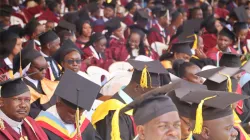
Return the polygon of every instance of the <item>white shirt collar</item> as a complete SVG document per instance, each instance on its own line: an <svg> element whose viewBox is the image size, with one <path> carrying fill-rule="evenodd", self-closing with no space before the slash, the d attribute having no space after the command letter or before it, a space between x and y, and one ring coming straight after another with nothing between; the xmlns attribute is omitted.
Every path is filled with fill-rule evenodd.
<svg viewBox="0 0 250 140"><path fill-rule="evenodd" d="M41 51L40 52L43 57L50 57Z"/></svg>
<svg viewBox="0 0 250 140"><path fill-rule="evenodd" d="M22 123L23 125L23 121L19 122L13 120L6 115L5 116L5 112L4 114L0 109L0 118L2 119L10 126L19 134L20 134L21 128Z"/></svg>
<svg viewBox="0 0 250 140"><path fill-rule="evenodd" d="M112 35L109 37L119 40L119 38L113 35Z"/></svg>
<svg viewBox="0 0 250 140"><path fill-rule="evenodd" d="M39 81L37 80L31 79L30 77L26 76L25 78L29 81L34 84L37 89L38 85Z"/></svg>
<svg viewBox="0 0 250 140"><path fill-rule="evenodd" d="M91 49L93 56L99 60L100 58L100 56L99 55L93 47L94 46L89 46L90 50Z"/></svg>
<svg viewBox="0 0 250 140"><path fill-rule="evenodd" d="M133 14L129 13L127 14L133 18Z"/></svg>
<svg viewBox="0 0 250 140"><path fill-rule="evenodd" d="M7 56L4 60L4 61L6 64L7 65L12 69L13 69L13 64Z"/></svg>
<svg viewBox="0 0 250 140"><path fill-rule="evenodd" d="M34 41L37 45L41 46L41 44L38 40L34 39Z"/></svg>
<svg viewBox="0 0 250 140"><path fill-rule="evenodd" d="M12 8L16 11L19 11L21 9L17 6L13 6Z"/></svg>

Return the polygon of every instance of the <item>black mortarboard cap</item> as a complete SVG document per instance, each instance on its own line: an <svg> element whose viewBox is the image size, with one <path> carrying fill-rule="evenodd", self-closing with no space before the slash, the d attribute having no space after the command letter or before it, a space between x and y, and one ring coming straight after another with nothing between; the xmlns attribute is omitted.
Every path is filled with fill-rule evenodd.
<svg viewBox="0 0 250 140"><path fill-rule="evenodd" d="M248 22L249 17L248 16L244 6L239 6L241 7L234 8L234 12L236 15L239 22Z"/></svg>
<svg viewBox="0 0 250 140"><path fill-rule="evenodd" d="M75 24L75 23L79 18L79 12L78 11L76 12L69 12L64 14L63 19L73 24Z"/></svg>
<svg viewBox="0 0 250 140"><path fill-rule="evenodd" d="M21 52L21 64L23 69L30 63L35 59L41 56L42 56L40 52L34 49L33 45L34 47L34 45L31 41Z"/></svg>
<svg viewBox="0 0 250 140"><path fill-rule="evenodd" d="M237 54L229 53L223 53L222 57L220 59L219 64L220 66L231 67L240 67L241 65L241 55Z"/></svg>
<svg viewBox="0 0 250 140"><path fill-rule="evenodd" d="M105 29L109 30L108 31L108 32L112 32L120 28L121 26L121 22L119 18L113 18L111 19L105 23Z"/></svg>
<svg viewBox="0 0 250 140"><path fill-rule="evenodd" d="M105 38L106 38L105 35L100 32L95 32L97 33L92 34L90 38L90 43L93 44L93 43Z"/></svg>
<svg viewBox="0 0 250 140"><path fill-rule="evenodd" d="M191 50L193 41L186 41L184 42L179 42L172 44L171 51L171 52L176 53L184 53L190 55L188 56L192 56L193 55Z"/></svg>
<svg viewBox="0 0 250 140"><path fill-rule="evenodd" d="M57 28L61 28L65 30L71 31L72 32L76 32L76 25L69 22L65 20L60 20L57 27L56 26L56 30ZM60 32L59 30L58 32Z"/></svg>
<svg viewBox="0 0 250 140"><path fill-rule="evenodd" d="M18 37L22 37L23 35L23 28L19 25L13 25L8 28L9 31L14 33L18 35L20 36Z"/></svg>
<svg viewBox="0 0 250 140"><path fill-rule="evenodd" d="M160 17L167 16L167 12L168 10L165 6L161 5L156 5L152 10L152 14L159 18Z"/></svg>
<svg viewBox="0 0 250 140"><path fill-rule="evenodd" d="M132 0L132 1L126 4L125 8L129 11L135 6L136 6L135 2Z"/></svg>
<svg viewBox="0 0 250 140"><path fill-rule="evenodd" d="M62 46L58 49L60 50L57 50L55 54L52 56L55 61L59 64L61 64L62 60L63 62L64 56L73 51L75 51L79 52L82 57L83 53L75 44L76 43L74 43L69 39L65 40L62 44Z"/></svg>
<svg viewBox="0 0 250 140"><path fill-rule="evenodd" d="M134 67L134 71L132 77L132 81L133 81L141 85L141 87L146 88L151 86L153 87L157 87L161 86L165 84L164 81L164 75L167 75L168 73L168 71L164 68L160 62L161 61L151 61L147 62L132 60L131 59L127 61ZM144 84L141 83L143 82ZM142 76L143 75L145 76ZM142 78L143 77L145 78ZM146 81L148 82L145 82Z"/></svg>
<svg viewBox="0 0 250 140"><path fill-rule="evenodd" d="M226 27L224 27L219 33L219 35L225 36L229 38L230 39L235 42L236 40L236 35Z"/></svg>
<svg viewBox="0 0 250 140"><path fill-rule="evenodd" d="M14 79L11 80L8 80L2 83L0 83L1 89L1 97L4 98L8 98L12 97L17 96L24 93L29 91L29 89L27 85L21 80L22 77Z"/></svg>
<svg viewBox="0 0 250 140"><path fill-rule="evenodd" d="M151 18L145 10L141 9L140 9L136 11L134 15L133 19L135 22L139 20L147 20L151 19Z"/></svg>
<svg viewBox="0 0 250 140"><path fill-rule="evenodd" d="M25 25L24 29L24 33L27 35L31 36L35 31L38 25L39 27L40 23L34 18L33 18Z"/></svg>
<svg viewBox="0 0 250 140"><path fill-rule="evenodd" d="M109 2L111 3L104 2L103 5L105 7L115 9L116 5L116 2L114 1Z"/></svg>
<svg viewBox="0 0 250 140"><path fill-rule="evenodd" d="M11 16L12 12L14 11L11 5L7 5L3 4L5 5L1 5L0 10L0 16Z"/></svg>
<svg viewBox="0 0 250 140"><path fill-rule="evenodd" d="M50 30L44 33L39 36L39 40L41 44L41 45L45 45L59 38L58 36L54 31Z"/></svg>
<svg viewBox="0 0 250 140"><path fill-rule="evenodd" d="M88 80L74 72L70 70L66 69L55 91L55 95L56 95L62 99L65 100L74 105L74 106L74 109L79 108L78 107L86 110L90 110L96 97L100 90L100 86ZM75 84L70 84L73 83ZM73 107L73 106L69 106L72 107Z"/></svg>
<svg viewBox="0 0 250 140"><path fill-rule="evenodd" d="M97 3L93 2L87 5L87 7L89 12L92 13L96 12L100 9Z"/></svg>
<svg viewBox="0 0 250 140"><path fill-rule="evenodd" d="M245 70L246 72L250 73L250 61L248 60L242 67L241 69Z"/></svg>
<svg viewBox="0 0 250 140"><path fill-rule="evenodd" d="M249 29L248 23L244 22L237 22L233 25L234 31L234 32L238 32L243 29Z"/></svg>

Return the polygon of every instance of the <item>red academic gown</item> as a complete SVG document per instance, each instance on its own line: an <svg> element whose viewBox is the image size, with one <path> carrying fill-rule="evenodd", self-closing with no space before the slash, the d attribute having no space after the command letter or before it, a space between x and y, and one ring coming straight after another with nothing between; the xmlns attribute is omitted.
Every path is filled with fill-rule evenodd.
<svg viewBox="0 0 250 140"><path fill-rule="evenodd" d="M37 6L26 9L23 9L23 11L25 15L25 17L26 17L28 21L32 19L36 14L42 13L43 10L41 6L39 5Z"/></svg>
<svg viewBox="0 0 250 140"><path fill-rule="evenodd" d="M120 40L116 38L112 37L111 37L109 43L108 47L109 46L106 50L106 54L105 52L107 58L110 59L114 59L115 61L119 61L120 59L120 55L121 49L125 47L126 48L125 42L127 41L124 39L120 39Z"/></svg>
<svg viewBox="0 0 250 140"><path fill-rule="evenodd" d="M48 140L47 136L40 126L31 118L30 117L26 117L22 125L22 134L25 138L25 136L30 140ZM20 135L14 130L11 127L7 122L3 121L4 123L4 129L0 129L0 139L3 140L18 140L20 139Z"/></svg>
<svg viewBox="0 0 250 140"><path fill-rule="evenodd" d="M10 69L11 71L11 68L7 65L6 64L4 60L5 59L0 59L0 75L7 73Z"/></svg>
<svg viewBox="0 0 250 140"><path fill-rule="evenodd" d="M227 19L225 18L229 15L229 11L225 9L221 8L217 8L219 7L215 8L215 14L219 16L219 18L222 18Z"/></svg>
<svg viewBox="0 0 250 140"><path fill-rule="evenodd" d="M91 64L88 66L97 66L102 68L108 70L109 66L113 63L113 60L112 59L108 59L106 56L106 52L104 55L105 55L104 58L99 58L99 59L95 57L93 51L88 47L87 47L83 49L84 54L83 59L88 59L86 58L92 57L91 60Z"/></svg>
<svg viewBox="0 0 250 140"><path fill-rule="evenodd" d="M58 23L60 19L61 18L54 13L48 9L46 9L46 10L42 12L42 13L38 18L39 22L41 20L52 21Z"/></svg>
<svg viewBox="0 0 250 140"><path fill-rule="evenodd" d="M212 48L211 50L206 53L207 57L213 60L217 61L217 53L220 52L220 50L216 47ZM229 47L229 48L231 52L231 53L236 54L237 54L237 52L233 47ZM219 53L219 59L220 59L222 55L222 51L221 53Z"/></svg>
<svg viewBox="0 0 250 140"><path fill-rule="evenodd" d="M128 26L130 26L134 24L133 18L130 14L126 14L128 15L124 18L123 22Z"/></svg>
<svg viewBox="0 0 250 140"><path fill-rule="evenodd" d="M152 25L154 26L152 27L150 32L148 36L147 36L149 44L150 45L154 42L158 42L165 43L165 38L161 33L159 25L155 24L156 25ZM165 32L165 36L168 36L166 34Z"/></svg>
<svg viewBox="0 0 250 140"><path fill-rule="evenodd" d="M204 48L203 50L205 53L210 50L215 46L216 46L217 42L217 38L215 34L212 34L206 33L201 36L203 38Z"/></svg>

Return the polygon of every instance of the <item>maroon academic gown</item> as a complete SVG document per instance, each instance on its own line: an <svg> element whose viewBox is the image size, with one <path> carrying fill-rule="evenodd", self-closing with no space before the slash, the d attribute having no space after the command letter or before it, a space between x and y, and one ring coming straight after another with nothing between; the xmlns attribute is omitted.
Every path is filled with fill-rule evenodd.
<svg viewBox="0 0 250 140"><path fill-rule="evenodd" d="M60 19L60 17L55 14L55 13L51 11L47 8L46 10L42 12L42 14L38 17L38 21L43 20L50 21L54 21L52 22L58 23Z"/></svg>
<svg viewBox="0 0 250 140"><path fill-rule="evenodd" d="M23 11L25 15L25 17L26 17L28 21L32 19L35 15L41 13L43 10L41 6L39 5L37 6L25 9L23 9Z"/></svg>
<svg viewBox="0 0 250 140"><path fill-rule="evenodd" d="M26 117L26 119L29 123L29 124L25 121L23 121L22 128L22 135L25 136L30 140L48 140L47 136L40 126L31 118L30 117ZM19 134L4 121L3 120L5 129L0 129L0 140L19 140L20 138L20 134ZM35 134L34 132L35 130Z"/></svg>
<svg viewBox="0 0 250 140"><path fill-rule="evenodd" d="M125 47L126 48L125 42L127 41L124 39L120 39L120 40L116 38L111 37L109 43L108 47L109 46L105 51L106 52L105 54L108 59L114 59L116 61L120 61L121 57L120 59L120 55L121 49Z"/></svg>
<svg viewBox="0 0 250 140"><path fill-rule="evenodd" d="M217 42L217 38L215 34L212 34L206 33L201 36L203 38L204 48L203 50L205 53L210 50L215 46L216 46Z"/></svg>
<svg viewBox="0 0 250 140"><path fill-rule="evenodd" d="M165 38L162 34L161 36L161 33L159 25L155 24L156 25L152 25L154 26L152 27L150 32L148 36L147 37L149 44L150 45L154 42L158 42L165 43Z"/></svg>
<svg viewBox="0 0 250 140"><path fill-rule="evenodd" d="M215 8L215 14L219 16L219 18L222 18L227 19L225 18L229 15L229 11L225 9L221 8L217 8L219 7Z"/></svg>
<svg viewBox="0 0 250 140"><path fill-rule="evenodd" d="M134 24L133 18L130 14L126 14L128 15L124 18L123 22L128 26L130 26Z"/></svg>
<svg viewBox="0 0 250 140"><path fill-rule="evenodd" d="M108 59L106 56L106 54L103 55L105 55L104 57L106 58L99 58L99 59L95 57L92 51L89 47L85 47L83 50L84 53L83 58L84 59L88 59L86 58L92 57L91 60L91 64L88 66L97 66L102 68L106 70L108 70L109 66L113 63L113 60L112 59Z"/></svg>
<svg viewBox="0 0 250 140"><path fill-rule="evenodd" d="M217 53L220 52L219 55L219 59L220 59L223 53L221 52L220 51L217 47L212 48L210 51L209 51L206 53L207 57L213 60L217 61ZM236 54L237 54L237 52L233 47L229 47L229 48L231 52L231 53Z"/></svg>
<svg viewBox="0 0 250 140"><path fill-rule="evenodd" d="M0 59L0 75L7 73L10 69L11 71L11 68L5 63L4 59Z"/></svg>

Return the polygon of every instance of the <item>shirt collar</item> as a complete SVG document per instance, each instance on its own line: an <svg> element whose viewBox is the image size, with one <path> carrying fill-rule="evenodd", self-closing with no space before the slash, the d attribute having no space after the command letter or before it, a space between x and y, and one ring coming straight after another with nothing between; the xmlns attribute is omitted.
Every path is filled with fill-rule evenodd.
<svg viewBox="0 0 250 140"><path fill-rule="evenodd" d="M119 40L119 38L113 35L112 35L109 37Z"/></svg>
<svg viewBox="0 0 250 140"><path fill-rule="evenodd" d="M12 69L13 69L13 64L7 56L4 60L4 61L6 64L7 65Z"/></svg>
<svg viewBox="0 0 250 140"><path fill-rule="evenodd" d="M159 28L161 32L165 31L165 30L158 22L156 23Z"/></svg>
<svg viewBox="0 0 250 140"><path fill-rule="evenodd" d="M41 44L38 40L34 39L34 41L37 45L41 46Z"/></svg>
<svg viewBox="0 0 250 140"><path fill-rule="evenodd" d="M123 99L126 104L128 104L132 102L133 100L130 96L126 94L123 90L125 87L122 87L119 91L118 93L121 98Z"/></svg>
<svg viewBox="0 0 250 140"><path fill-rule="evenodd" d="M38 85L39 81L37 80L31 79L30 77L26 76L25 78L29 81L34 84L37 89Z"/></svg>
<svg viewBox="0 0 250 140"><path fill-rule="evenodd" d="M12 127L20 127L23 123L23 121L19 122L15 121L8 117L5 113L0 110L0 118L2 119Z"/></svg>

